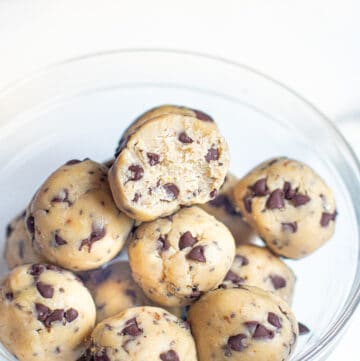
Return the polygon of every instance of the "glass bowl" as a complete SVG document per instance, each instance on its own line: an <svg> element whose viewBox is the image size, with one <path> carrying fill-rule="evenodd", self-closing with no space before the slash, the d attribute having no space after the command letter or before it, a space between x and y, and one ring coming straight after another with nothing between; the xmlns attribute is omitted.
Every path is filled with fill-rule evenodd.
<svg viewBox="0 0 360 361"><path fill-rule="evenodd" d="M345 141L325 116L294 92L266 76L246 67L221 59L187 52L155 50L120 50L89 55L66 61L43 70L5 89L0 95L0 178L1 200L0 227L3 231L8 221L26 206L36 189L49 173L69 159L89 157L100 162L111 157L122 132L131 120L148 108L165 103L185 105L204 110L216 119L229 144L231 153L231 170L240 177L265 158L284 155L304 161L314 168L334 190L339 214L333 239L312 255L300 261L285 261L295 270L297 277L296 293L293 308L299 320L311 328L311 333L300 338L292 360L322 360L336 343L355 309L360 297L359 246L359 231L360 209L354 206L360 203L360 183L359 164ZM0 360L14 360L4 348L0 347ZM6 266L1 259L0 275L6 273ZM5 244L3 236L0 243L0 252Z"/></svg>

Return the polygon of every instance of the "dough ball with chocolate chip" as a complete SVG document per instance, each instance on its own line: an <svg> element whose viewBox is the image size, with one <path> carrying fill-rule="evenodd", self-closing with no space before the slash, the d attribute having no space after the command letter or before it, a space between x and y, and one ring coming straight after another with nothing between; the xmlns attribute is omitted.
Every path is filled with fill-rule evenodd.
<svg viewBox="0 0 360 361"><path fill-rule="evenodd" d="M226 225L232 233L237 244L243 244L252 242L255 237L255 233L251 227L242 219L242 215L235 208L232 196L234 186L238 183L238 178L229 172L226 176L224 183L216 195L215 198L206 203L201 205L200 207Z"/></svg>
<svg viewBox="0 0 360 361"><path fill-rule="evenodd" d="M30 238L26 229L25 222L25 210L24 212L11 221L11 223L7 226L6 231L6 242L4 256L9 269L12 269L20 265L32 263L39 263L44 262L44 258L39 254L37 253L32 244L31 238Z"/></svg>
<svg viewBox="0 0 360 361"><path fill-rule="evenodd" d="M276 256L266 248L253 245L241 245L237 247L234 261L232 266L226 276L222 285L223 288L234 285L246 285L255 286L264 290L272 292L290 304L292 300L296 278L293 272L280 258Z"/></svg>
<svg viewBox="0 0 360 361"><path fill-rule="evenodd" d="M119 314L98 324L92 334L91 339L92 344L88 353L91 359L97 360L116 361L197 361L196 350L193 338L192 338L188 324L162 309L155 307L137 307L125 310Z"/></svg>
<svg viewBox="0 0 360 361"><path fill-rule="evenodd" d="M74 361L83 353L87 346L85 340L91 333L95 324L96 311L94 303L89 292L78 278L70 272L51 265L39 264L19 266L13 270L0 282L0 342L21 361L36 361L40 360L55 361Z"/></svg>
<svg viewBox="0 0 360 361"><path fill-rule="evenodd" d="M313 252L333 236L335 226L336 210L333 193L321 178L308 166L298 161L285 158L278 158L264 162L254 169L238 182L233 192L236 205L247 221L255 230L273 252L286 257L296 259L301 258Z"/></svg>
<svg viewBox="0 0 360 361"><path fill-rule="evenodd" d="M233 237L227 228L213 217L197 207L191 207L182 209L173 216L142 224L136 231L128 249L130 266L135 280L151 300L163 306L181 306L193 303L201 294L219 286L232 264L235 251L235 245Z"/></svg>
<svg viewBox="0 0 360 361"><path fill-rule="evenodd" d="M204 203L215 197L216 193L223 183L229 164L229 154L226 142L219 132L218 128L212 122L194 117L177 114L165 114L148 120L127 136L119 154L109 172L109 180L115 202L119 208L133 218L139 221L149 221L172 214L182 206L187 206Z"/></svg>
<svg viewBox="0 0 360 361"><path fill-rule="evenodd" d="M221 289L207 293L197 302L190 307L188 318L197 348L199 361L284 361L289 359L295 347L298 335L298 325L294 316L286 302L273 294L251 286L240 286L235 288Z"/></svg>
<svg viewBox="0 0 360 361"><path fill-rule="evenodd" d="M151 302L145 295L138 285L132 280L131 271L128 262L124 261L120 261L102 269L87 272L84 276L85 285L90 291L94 299L97 311L97 323L124 310L131 307L147 305L151 304Z"/></svg>
<svg viewBox="0 0 360 361"><path fill-rule="evenodd" d="M45 181L35 195L30 205L26 218L27 229L34 241L34 245L39 253L52 263L73 270L85 270L97 268L113 258L122 248L133 226L133 221L118 209L113 201L107 178L107 168L103 165L90 160L79 161L73 160L60 167Z"/></svg>

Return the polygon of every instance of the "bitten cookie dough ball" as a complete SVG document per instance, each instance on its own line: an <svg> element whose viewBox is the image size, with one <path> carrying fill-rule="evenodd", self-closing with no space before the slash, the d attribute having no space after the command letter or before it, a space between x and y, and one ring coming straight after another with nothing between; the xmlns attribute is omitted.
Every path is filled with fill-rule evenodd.
<svg viewBox="0 0 360 361"><path fill-rule="evenodd" d="M0 340L8 350L12 353L21 361L36 361L40 360L55 361L75 361L83 353L87 346L84 341L91 333L95 324L96 309L90 294L79 279L70 272L63 270L51 265L39 264L19 266L11 271L2 281L0 285Z"/></svg>
<svg viewBox="0 0 360 361"><path fill-rule="evenodd" d="M131 307L147 305L151 304L151 302L145 295L138 285L132 280L131 271L128 262L122 261L113 264L103 269L88 272L83 278L85 281L85 285L90 291L94 299L97 311L97 323L124 310Z"/></svg>
<svg viewBox="0 0 360 361"><path fill-rule="evenodd" d="M241 245L237 247L234 261L230 270L227 274L222 285L224 287L241 284L255 286L264 290L272 292L290 304L292 300L296 278L293 272L281 259L277 257L266 248L253 245Z"/></svg>
<svg viewBox="0 0 360 361"><path fill-rule="evenodd" d="M200 206L200 207L226 225L232 233L237 244L249 243L255 239L255 233L252 229L242 218L241 213L237 212L233 203L232 196L234 186L238 183L238 178L232 174L228 173L222 186L214 199Z"/></svg>
<svg viewBox="0 0 360 361"><path fill-rule="evenodd" d="M311 168L300 162L286 158L276 158L263 163L254 169L235 186L234 197L237 206L249 224L253 226L256 231L272 251L283 256L296 259L301 258L313 252L330 239L333 234L335 226L336 210L333 193L324 182Z"/></svg>
<svg viewBox="0 0 360 361"><path fill-rule="evenodd" d="M288 305L282 300L271 293L249 286L241 286L237 288L212 291L205 295L197 302L191 306L188 317L197 348L199 361L283 361L288 360L295 346L298 335L298 325L294 316Z"/></svg>
<svg viewBox="0 0 360 361"><path fill-rule="evenodd" d="M85 270L97 268L111 259L121 250L133 226L133 221L123 213L119 211L113 201L107 178L107 167L90 160L79 161L73 160L62 166L51 175L39 189L30 205L27 215L26 223L30 235L34 240L34 245L40 254L53 263L72 270Z"/></svg>
<svg viewBox="0 0 360 361"><path fill-rule="evenodd" d="M227 228L213 217L197 207L182 209L173 216L142 224L136 231L133 239L129 246L129 260L135 281L139 284L149 298L161 305L168 306L181 306L193 303L201 294L219 286L232 264L235 251L235 245L233 237Z"/></svg>
<svg viewBox="0 0 360 361"><path fill-rule="evenodd" d="M25 222L25 210L21 215L17 216L6 228L6 242L4 254L5 259L9 269L12 269L20 265L32 263L39 263L44 262L44 258L39 254L35 250L32 244L31 238L30 238L26 229Z"/></svg>
<svg viewBox="0 0 360 361"><path fill-rule="evenodd" d="M92 345L89 353L92 354L94 360L119 361L197 361L195 344L189 329L188 324L160 308L152 307L139 307L126 310L115 316L104 321L98 325L93 332L91 337Z"/></svg>
<svg viewBox="0 0 360 361"><path fill-rule="evenodd" d="M208 121L204 121L194 117L175 114L166 114L149 120L139 127L130 135L115 161L109 172L109 180L115 202L119 208L133 218L139 221L150 221L160 217L170 215L182 206L205 203L216 196L217 191L223 183L229 166L229 156L228 147L224 139L220 134L218 128Z"/></svg>

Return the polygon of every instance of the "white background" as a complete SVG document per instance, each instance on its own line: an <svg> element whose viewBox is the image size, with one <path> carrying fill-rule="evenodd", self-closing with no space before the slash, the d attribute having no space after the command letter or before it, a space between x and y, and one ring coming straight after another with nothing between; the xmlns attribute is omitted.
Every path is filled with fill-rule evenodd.
<svg viewBox="0 0 360 361"><path fill-rule="evenodd" d="M116 48L158 47L192 50L222 56L251 66L281 81L309 99L326 114L335 120L360 111L360 2L356 0L224 0L220 1L206 0L179 1L165 0L124 1L106 0L36 0L0 0L0 89L13 81L46 64L85 53ZM356 348L360 332L360 311L358 311L349 330L331 357L330 361L359 360Z"/></svg>

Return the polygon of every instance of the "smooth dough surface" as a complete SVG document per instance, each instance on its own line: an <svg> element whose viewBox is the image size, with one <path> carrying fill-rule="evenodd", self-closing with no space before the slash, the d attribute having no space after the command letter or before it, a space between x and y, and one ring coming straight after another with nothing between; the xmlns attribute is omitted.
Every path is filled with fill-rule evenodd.
<svg viewBox="0 0 360 361"><path fill-rule="evenodd" d="M235 242L229 230L212 216L196 206L182 209L173 216L142 224L136 231L128 249L130 264L134 278L149 298L161 305L168 306L182 306L192 303L203 293L218 286L230 268L233 261L235 250Z"/></svg>
<svg viewBox="0 0 360 361"><path fill-rule="evenodd" d="M195 345L187 323L179 319L161 308L151 307L138 307L128 309L109 319L105 320L96 327L91 336L92 346L90 351L95 361L164 361L197 361Z"/></svg>
<svg viewBox="0 0 360 361"><path fill-rule="evenodd" d="M336 209L333 193L321 178L309 167L301 162L283 157L266 161L251 171L237 183L233 192L236 206L243 215L248 223L252 226L273 252L286 257L298 259L310 254L324 244L333 235L335 227Z"/></svg>
<svg viewBox="0 0 360 361"><path fill-rule="evenodd" d="M252 228L242 219L242 215L236 209L232 198L233 188L237 184L239 179L231 173L228 173L223 184L220 189L216 198L204 204L200 205L200 207L226 225L229 229L234 237L236 244L245 244L253 242L256 236L256 235Z"/></svg>
<svg viewBox="0 0 360 361"><path fill-rule="evenodd" d="M165 114L149 120L140 126L129 138L116 159L109 172L109 180L114 199L119 208L133 218L139 221L150 221L173 213L182 206L204 203L215 197L218 190L223 183L229 166L229 155L227 143L220 134L218 129L213 123L189 116L174 114Z"/></svg>
<svg viewBox="0 0 360 361"><path fill-rule="evenodd" d="M197 348L199 361L284 361L289 360L291 354L294 349L298 335L298 325L294 316L288 305L283 300L271 293L249 286L240 286L237 288L221 289L210 292L202 297L199 301L192 305L189 312L188 318Z"/></svg>
<svg viewBox="0 0 360 361"><path fill-rule="evenodd" d="M6 232L6 242L4 254L4 257L8 266L10 270L16 267L24 264L35 263L40 263L46 261L34 248L30 237L26 229L25 222L25 216L26 210L14 219L11 222L7 227Z"/></svg>
<svg viewBox="0 0 360 361"><path fill-rule="evenodd" d="M278 257L271 252L266 248L253 245L239 245L236 249L236 255L232 266L225 278L222 287L226 287L235 284L255 286L266 291L271 291L291 305L296 278L292 270Z"/></svg>
<svg viewBox="0 0 360 361"><path fill-rule="evenodd" d="M89 292L78 278L70 272L63 270L51 265L35 264L21 266L14 269L3 279L0 285L0 340L5 346L10 351L21 361L37 361L41 360L54 361L74 361L78 359L87 347L85 340L91 333L95 324L96 311L94 303Z"/></svg>
<svg viewBox="0 0 360 361"><path fill-rule="evenodd" d="M75 160L67 163L59 168L45 181L36 194L30 205L27 215L26 223L30 237L34 237L34 243L36 250L50 262L71 270L85 270L97 268L113 258L122 248L133 226L133 220L117 209L112 197L107 178L107 168L103 165L90 160L79 161Z"/></svg>

